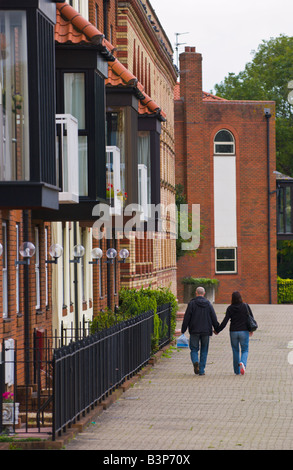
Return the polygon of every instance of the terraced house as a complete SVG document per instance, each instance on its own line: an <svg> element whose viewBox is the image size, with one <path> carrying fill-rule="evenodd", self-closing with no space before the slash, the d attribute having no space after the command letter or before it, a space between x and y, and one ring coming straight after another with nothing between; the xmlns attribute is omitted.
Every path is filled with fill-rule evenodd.
<svg viewBox="0 0 293 470"><path fill-rule="evenodd" d="M3 0L0 9L0 234L1 248L0 303L3 307L0 322L0 338L11 356L17 350L17 386L36 382L34 351L53 335L78 338L80 329L85 329L96 313L107 307L113 309L119 304L119 287L168 286L176 293L176 270L175 241L171 236L172 214L156 213L156 223L150 226L149 205L170 204L175 202L175 167L173 89L178 75L172 61L172 48L149 1L88 0L61 2L38 0ZM139 224L131 225L131 214L125 210L131 204L140 205ZM103 225L98 203L109 207L107 223ZM13 385L13 369L7 375L5 388ZM157 229L163 217L166 227L165 234Z"/></svg>

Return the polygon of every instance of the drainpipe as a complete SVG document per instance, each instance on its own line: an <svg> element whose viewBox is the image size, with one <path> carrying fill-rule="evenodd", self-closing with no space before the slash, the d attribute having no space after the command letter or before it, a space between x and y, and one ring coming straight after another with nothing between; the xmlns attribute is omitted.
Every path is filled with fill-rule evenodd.
<svg viewBox="0 0 293 470"><path fill-rule="evenodd" d="M270 135L269 137L270 129L270 123L271 113L269 108L265 108L264 110L267 123L267 174L268 196L268 276L269 298L269 304L272 304L271 283L271 233L270 235L271 229L271 215L270 198L271 194L276 191L271 192L270 189Z"/></svg>

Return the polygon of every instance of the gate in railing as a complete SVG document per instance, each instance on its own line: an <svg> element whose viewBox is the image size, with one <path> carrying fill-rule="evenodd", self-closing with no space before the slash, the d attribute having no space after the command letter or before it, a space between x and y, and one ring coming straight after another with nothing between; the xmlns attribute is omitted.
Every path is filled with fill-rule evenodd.
<svg viewBox="0 0 293 470"><path fill-rule="evenodd" d="M31 433L47 432L54 439L77 421L111 393L126 380L138 372L150 359L152 352L152 342L154 330L154 313L150 311L78 340L61 347L55 348L57 338L43 337L41 342L35 334L32 368L35 383L32 390L32 385L15 387L15 399L19 404L22 426L17 432ZM158 346L162 347L171 340L171 305L167 304L158 308L157 312L161 321L160 336ZM24 367L25 363L15 358L22 355L15 346L14 363L15 379L17 367ZM0 360L0 391L5 389L2 386L6 363ZM35 424L31 424L32 415L34 415ZM0 412L2 408L2 392L0 402ZM0 433L2 430L2 421L0 417ZM31 406L34 401L34 412L32 413Z"/></svg>

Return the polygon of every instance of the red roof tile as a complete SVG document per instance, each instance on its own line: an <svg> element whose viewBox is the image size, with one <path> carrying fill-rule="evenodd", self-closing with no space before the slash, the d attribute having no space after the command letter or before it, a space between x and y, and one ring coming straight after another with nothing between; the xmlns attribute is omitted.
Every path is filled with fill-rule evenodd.
<svg viewBox="0 0 293 470"><path fill-rule="evenodd" d="M55 41L60 44L89 44L100 45L111 52L114 48L112 44L104 38L104 35L96 28L79 14L74 8L67 4L61 3L57 3L57 14L55 30ZM162 120L166 120L166 114L162 112L158 105L144 92L143 86L138 80L119 60L112 57L112 61L108 61L108 77L105 82L107 86L113 87L122 86L134 87L139 98L139 114L159 114Z"/></svg>
<svg viewBox="0 0 293 470"><path fill-rule="evenodd" d="M216 96L206 92L202 92L203 97L203 101L227 101L227 100L221 97ZM177 82L174 88L173 94L174 96L174 100L180 100L180 84L181 83Z"/></svg>
<svg viewBox="0 0 293 470"><path fill-rule="evenodd" d="M227 101L227 100L221 97L205 92L203 92L203 100L206 101Z"/></svg>
<svg viewBox="0 0 293 470"><path fill-rule="evenodd" d="M103 45L104 40L104 36L101 32L85 19L72 7L66 3L57 3L57 13L55 31L55 40L59 43L89 43Z"/></svg>

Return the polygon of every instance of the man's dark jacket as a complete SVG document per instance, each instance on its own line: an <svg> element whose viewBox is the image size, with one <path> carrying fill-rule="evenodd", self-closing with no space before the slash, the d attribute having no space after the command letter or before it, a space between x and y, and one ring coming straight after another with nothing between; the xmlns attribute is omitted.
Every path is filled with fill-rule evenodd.
<svg viewBox="0 0 293 470"><path fill-rule="evenodd" d="M198 296L191 300L188 305L185 313L181 329L182 335L188 328L190 334L198 334L207 335L211 336L213 332L213 326L215 330L219 327L219 323L215 312L213 307L209 300L202 296Z"/></svg>

